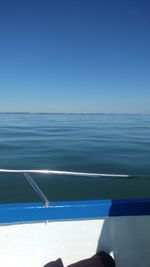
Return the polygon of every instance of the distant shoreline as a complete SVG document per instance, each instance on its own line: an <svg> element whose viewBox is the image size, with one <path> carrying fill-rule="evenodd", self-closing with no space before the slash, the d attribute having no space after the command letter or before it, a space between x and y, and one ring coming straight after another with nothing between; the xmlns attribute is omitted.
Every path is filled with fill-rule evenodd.
<svg viewBox="0 0 150 267"><path fill-rule="evenodd" d="M150 115L150 113L94 113L78 112L0 112L0 115L18 115L16 114L21 115Z"/></svg>

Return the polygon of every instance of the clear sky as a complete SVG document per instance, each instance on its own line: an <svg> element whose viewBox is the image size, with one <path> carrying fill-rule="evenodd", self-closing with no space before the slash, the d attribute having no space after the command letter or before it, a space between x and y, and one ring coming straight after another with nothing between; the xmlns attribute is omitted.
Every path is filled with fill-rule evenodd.
<svg viewBox="0 0 150 267"><path fill-rule="evenodd" d="M115 0L0 0L0 112L84 112L125 113L150 113L150 0Z"/></svg>

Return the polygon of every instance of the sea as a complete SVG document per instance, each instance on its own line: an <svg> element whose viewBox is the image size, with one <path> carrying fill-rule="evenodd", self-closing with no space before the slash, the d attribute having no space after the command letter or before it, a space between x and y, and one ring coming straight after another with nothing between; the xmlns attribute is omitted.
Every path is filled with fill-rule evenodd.
<svg viewBox="0 0 150 267"><path fill-rule="evenodd" d="M0 169L47 169L68 171L101 173L114 174L128 174L141 175L141 178L128 179L113 177L98 178L74 176L37 174L32 175L38 185L50 201L71 200L134 198L150 198L150 115L130 115L100 114L0 114ZM24 176L20 174L0 173L0 203L28 202L40 200Z"/></svg>

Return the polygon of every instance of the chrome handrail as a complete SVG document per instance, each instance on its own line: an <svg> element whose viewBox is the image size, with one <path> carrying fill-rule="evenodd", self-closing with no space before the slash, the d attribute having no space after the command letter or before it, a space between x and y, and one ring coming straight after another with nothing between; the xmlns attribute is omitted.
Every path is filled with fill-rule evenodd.
<svg viewBox="0 0 150 267"><path fill-rule="evenodd" d="M22 174L27 180L37 194L40 198L44 206L49 206L49 202L50 203L48 199L40 188L35 181L31 175L32 174L45 174L64 175L68 175L84 177L97 177L113 178L117 178L124 179L122 178L131 179L149 179L150 177L150 175L139 175L121 174L117 174L99 173L79 172L64 171L52 170L35 170L33 169L29 170L21 169L23 170L13 169L0 169L0 173L13 173Z"/></svg>
<svg viewBox="0 0 150 267"><path fill-rule="evenodd" d="M22 173L43 174L47 174L64 175L78 176L95 177L106 177L114 178L112 177L121 178L150 178L150 175L145 175L127 174L118 174L102 173L98 173L80 172L68 171L50 170L41 170L29 169L25 170L25 169L20 170L18 169L0 169L0 173Z"/></svg>

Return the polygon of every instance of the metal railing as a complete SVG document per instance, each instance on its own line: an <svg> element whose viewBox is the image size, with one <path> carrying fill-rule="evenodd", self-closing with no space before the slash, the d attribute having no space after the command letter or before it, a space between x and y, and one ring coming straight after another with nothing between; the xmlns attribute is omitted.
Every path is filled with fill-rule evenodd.
<svg viewBox="0 0 150 267"><path fill-rule="evenodd" d="M7 173L30 173L45 174L49 174L66 175L80 176L95 177L106 177L110 178L114 177L119 178L150 178L150 175L140 175L132 174L134 175L128 174L118 174L102 173L98 173L80 172L65 171L51 170L44 170L26 169L28 170L22 169L23 170L15 169L0 169L0 173L4 172Z"/></svg>
<svg viewBox="0 0 150 267"><path fill-rule="evenodd" d="M29 170L5 169L0 169L0 173L15 173L22 174L27 180L37 194L40 198L44 206L48 206L49 205L49 201L43 192L35 181L31 175L32 174L47 174L71 176L90 177L109 178L131 179L150 179L150 175L139 175L121 174L116 174L102 173L98 173L80 172L63 171L53 170L35 170L33 169Z"/></svg>

